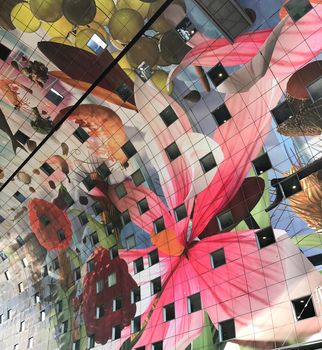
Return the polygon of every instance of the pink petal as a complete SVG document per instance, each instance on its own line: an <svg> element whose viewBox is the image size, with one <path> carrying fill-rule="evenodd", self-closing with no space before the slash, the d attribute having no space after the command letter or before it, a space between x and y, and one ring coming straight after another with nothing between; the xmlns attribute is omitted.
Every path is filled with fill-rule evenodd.
<svg viewBox="0 0 322 350"><path fill-rule="evenodd" d="M172 270L168 271L168 276L163 277L163 282L168 281L156 306L139 341L136 345L137 347L144 346L150 349L150 344L162 340L164 349L185 349L202 331L202 327L204 319L204 314L203 310L190 314L187 311L187 296L197 293L200 289L196 273L186 258L173 258L172 265ZM176 317L174 321L163 322L163 306L175 302L175 311ZM154 299L152 303L156 301Z"/></svg>
<svg viewBox="0 0 322 350"><path fill-rule="evenodd" d="M233 197L240 187L250 168L251 162L259 153L263 144L263 139L269 131L271 120L270 110L279 100L282 94L281 88L277 86L273 87L271 81L262 79L246 93L238 94L226 97L226 105L231 114L232 118L215 130L214 139L220 146L224 155L224 161L218 166L218 170L210 185L201 193L196 198L193 221L191 240L199 235L212 217L221 211Z"/></svg>
<svg viewBox="0 0 322 350"><path fill-rule="evenodd" d="M300 322L295 321L292 311L291 301L305 295L312 294L314 302L318 305L318 298L317 291L322 279L318 271L314 267L293 244L284 231L275 230L276 243L259 250L256 241L253 231L232 232L215 235L199 242L189 250L189 260L198 275L203 307L210 317L215 326L218 327L218 322L234 317L235 322L237 339L269 341L284 341L292 328L297 327L299 338L320 332L319 320L322 310L316 310L317 316ZM227 263L212 270L210 258L210 253L223 247Z"/></svg>

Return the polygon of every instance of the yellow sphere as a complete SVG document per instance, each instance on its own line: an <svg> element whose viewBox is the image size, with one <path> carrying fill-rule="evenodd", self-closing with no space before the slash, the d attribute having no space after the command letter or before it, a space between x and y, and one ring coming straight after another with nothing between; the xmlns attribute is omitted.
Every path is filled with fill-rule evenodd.
<svg viewBox="0 0 322 350"><path fill-rule="evenodd" d="M121 68L123 69L127 69L132 70L132 68L127 59L126 56L123 56L118 63ZM119 54L119 52L113 52L112 55L113 58L117 58Z"/></svg>
<svg viewBox="0 0 322 350"><path fill-rule="evenodd" d="M35 16L37 18L40 20L47 22L55 22L60 18L61 18L63 14L62 9L62 4L63 0L30 0L29 3L30 8L32 12Z"/></svg>
<svg viewBox="0 0 322 350"><path fill-rule="evenodd" d="M173 91L173 82L170 82L168 86L167 84L168 74L164 71L160 70L156 70L150 79L156 87L157 89L166 93L170 96Z"/></svg>
<svg viewBox="0 0 322 350"><path fill-rule="evenodd" d="M116 11L112 16L109 22L108 27L111 35L113 39L118 40L122 43L126 43L130 42L133 38L144 25L144 21L140 13L132 9L124 8L126 9L121 9Z"/></svg>
<svg viewBox="0 0 322 350"><path fill-rule="evenodd" d="M61 17L59 20L53 23L49 23L43 22L42 25L43 28L50 37L65 37L73 30L74 26L74 25L69 22L65 17Z"/></svg>
<svg viewBox="0 0 322 350"><path fill-rule="evenodd" d="M115 5L113 1L114 0L95 0L96 6L96 17L95 15L94 21L98 23L103 25L107 25L112 15L115 11Z"/></svg>
<svg viewBox="0 0 322 350"><path fill-rule="evenodd" d="M20 3L13 7L13 8L11 12L11 20L14 26L24 32L30 33L35 32L40 28L41 24L41 22L35 17L34 16L30 9L28 4L24 3Z"/></svg>
<svg viewBox="0 0 322 350"><path fill-rule="evenodd" d="M118 0L117 5L116 5L118 9L128 8L133 9L139 12L143 18L146 18L148 15L150 4L148 3L143 2L140 0Z"/></svg>
<svg viewBox="0 0 322 350"><path fill-rule="evenodd" d="M74 46L72 42L68 39L67 39L64 37L55 37L51 39L50 38L50 42L63 44L66 45L70 46Z"/></svg>
<svg viewBox="0 0 322 350"><path fill-rule="evenodd" d="M94 51L90 49L87 45L88 42L92 37L95 34L99 36L102 41L106 42L107 40L107 34L104 30L104 27L100 28L101 26L99 24L91 23L90 28L86 28L81 30L76 34L75 41L75 46L82 49L92 53L94 53Z"/></svg>

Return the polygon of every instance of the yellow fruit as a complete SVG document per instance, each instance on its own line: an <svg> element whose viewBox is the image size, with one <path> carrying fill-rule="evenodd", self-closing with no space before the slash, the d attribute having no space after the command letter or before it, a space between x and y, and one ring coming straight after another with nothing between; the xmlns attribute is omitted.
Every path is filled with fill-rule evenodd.
<svg viewBox="0 0 322 350"><path fill-rule="evenodd" d="M91 39L94 34L98 35L105 43L107 40L107 34L104 29L103 27L96 23L91 23L89 28L82 29L77 32L75 39L75 46L82 49L92 53L94 52L87 46L88 41Z"/></svg>
<svg viewBox="0 0 322 350"><path fill-rule="evenodd" d="M20 3L15 6L14 7L11 12L11 20L14 26L24 32L31 33L36 31L40 28L41 24L41 22L35 17L34 16L29 7L28 4L24 3Z"/></svg>
<svg viewBox="0 0 322 350"><path fill-rule="evenodd" d="M170 96L173 91L174 86L172 81L168 86L167 84L168 74L164 71L160 70L156 70L150 79L157 88L157 89L166 93Z"/></svg>
<svg viewBox="0 0 322 350"><path fill-rule="evenodd" d="M54 22L61 18L63 14L62 9L62 4L63 0L30 0L29 5L32 12L35 16L37 18L43 21L48 22Z"/></svg>
<svg viewBox="0 0 322 350"><path fill-rule="evenodd" d="M96 6L96 17L95 15L94 21L98 23L103 25L107 25L112 15L115 11L115 5L113 1L114 0L95 0Z"/></svg>
<svg viewBox="0 0 322 350"><path fill-rule="evenodd" d="M147 18L150 6L150 4L149 3L145 3L140 0L118 0L117 5L116 5L118 9L128 8L133 9L139 12L143 18Z"/></svg>
<svg viewBox="0 0 322 350"><path fill-rule="evenodd" d="M55 37L51 39L50 38L50 42L58 43L63 44L70 46L74 46L72 42L68 39L67 39L64 37Z"/></svg>
<svg viewBox="0 0 322 350"><path fill-rule="evenodd" d="M112 16L108 24L108 27L110 31L111 36L116 40L118 40L123 43L129 43L133 38L144 25L144 21L140 13L132 9L124 8L126 9L121 9L116 11Z"/></svg>
<svg viewBox="0 0 322 350"><path fill-rule="evenodd" d="M121 68L123 69L127 69L132 70L132 68L127 59L126 56L123 56L118 63ZM113 58L117 58L119 54L119 52L113 52L112 55Z"/></svg>
<svg viewBox="0 0 322 350"><path fill-rule="evenodd" d="M124 71L133 82L135 79L136 74L134 70L130 69L123 69Z"/></svg>
<svg viewBox="0 0 322 350"><path fill-rule="evenodd" d="M69 22L65 17L61 17L59 20L53 23L49 23L43 22L42 25L43 28L48 35L52 37L61 37L59 36L65 37L73 30L74 26L74 25Z"/></svg>

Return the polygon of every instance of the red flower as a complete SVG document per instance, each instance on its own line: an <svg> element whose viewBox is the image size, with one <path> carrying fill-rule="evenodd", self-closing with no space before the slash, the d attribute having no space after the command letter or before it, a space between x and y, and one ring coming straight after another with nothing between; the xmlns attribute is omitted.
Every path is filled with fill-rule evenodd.
<svg viewBox="0 0 322 350"><path fill-rule="evenodd" d="M117 257L112 260L110 258L109 251L103 248L97 248L94 252L90 259L94 261L93 271L89 272L87 267L87 272L83 279L83 285L84 291L82 297L82 315L85 323L87 334L91 335L95 334L95 341L101 344L105 344L108 340L112 338L112 327L119 325L121 329L129 325L136 312L136 305L131 303L131 290L138 286L129 273L127 263L122 259ZM119 310L113 311L113 299L117 299L121 304ZM101 318L97 318L97 307L102 310ZM113 284L109 286L108 281L110 275L113 275ZM97 288L97 282L102 284L101 290Z"/></svg>
<svg viewBox="0 0 322 350"><path fill-rule="evenodd" d="M28 213L30 222L32 229L40 243L44 247L48 250L64 250L70 245L72 238L72 229L70 221L65 212L52 203L42 199L34 198L28 204Z"/></svg>

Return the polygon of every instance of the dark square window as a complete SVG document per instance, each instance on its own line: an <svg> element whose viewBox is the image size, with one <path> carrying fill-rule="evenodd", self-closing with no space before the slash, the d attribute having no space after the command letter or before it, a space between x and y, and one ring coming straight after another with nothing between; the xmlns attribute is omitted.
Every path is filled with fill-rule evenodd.
<svg viewBox="0 0 322 350"><path fill-rule="evenodd" d="M72 350L80 350L80 340L76 340L78 341L73 342L73 345Z"/></svg>
<svg viewBox="0 0 322 350"><path fill-rule="evenodd" d="M214 269L225 264L226 264L225 254L224 252L224 248L221 248L215 251L210 254L211 260L211 265L213 269Z"/></svg>
<svg viewBox="0 0 322 350"><path fill-rule="evenodd" d="M66 238L65 233L63 229L61 229L57 231L57 236L60 241L64 241Z"/></svg>
<svg viewBox="0 0 322 350"><path fill-rule="evenodd" d="M79 214L78 216L79 222L80 220L81 225L86 225L88 222L87 214L84 212L83 212Z"/></svg>
<svg viewBox="0 0 322 350"><path fill-rule="evenodd" d="M26 144L29 139L29 137L25 134L19 130L15 133L14 137L17 141L24 145Z"/></svg>
<svg viewBox="0 0 322 350"><path fill-rule="evenodd" d="M260 175L272 168L272 165L269 157L267 153L265 153L263 154L252 161L253 165L257 175Z"/></svg>
<svg viewBox="0 0 322 350"><path fill-rule="evenodd" d="M288 120L289 119L293 118L294 114L294 113L287 101L284 101L273 109L271 110L271 114L272 114L277 125L279 125Z"/></svg>
<svg viewBox="0 0 322 350"><path fill-rule="evenodd" d="M115 90L115 92L124 102L128 100L133 94L133 93L130 87L124 82L122 82Z"/></svg>
<svg viewBox="0 0 322 350"><path fill-rule="evenodd" d="M19 235L16 237L16 240L19 246L21 247L25 244L25 240Z"/></svg>
<svg viewBox="0 0 322 350"><path fill-rule="evenodd" d="M11 52L11 50L2 44L0 42L0 59L4 61L6 61L9 56Z"/></svg>
<svg viewBox="0 0 322 350"><path fill-rule="evenodd" d="M138 273L144 270L144 262L143 257L141 257L133 261L134 269L134 273Z"/></svg>
<svg viewBox="0 0 322 350"><path fill-rule="evenodd" d="M153 74L154 73L152 68L144 61L135 69L136 74L140 77L143 82L147 82L151 77Z"/></svg>
<svg viewBox="0 0 322 350"><path fill-rule="evenodd" d="M103 163L97 167L96 170L99 175L104 179L106 179L111 173L111 172L108 167L105 163Z"/></svg>
<svg viewBox="0 0 322 350"><path fill-rule="evenodd" d="M80 267L78 267L74 269L74 277L75 281L79 280L81 277L81 271Z"/></svg>
<svg viewBox="0 0 322 350"><path fill-rule="evenodd" d="M213 111L212 114L214 118L218 125L219 126L220 126L229 120L231 117L230 113L225 103L224 103Z"/></svg>
<svg viewBox="0 0 322 350"><path fill-rule="evenodd" d="M5 271L4 273L6 280L10 280L11 276L9 271Z"/></svg>
<svg viewBox="0 0 322 350"><path fill-rule="evenodd" d="M126 142L122 147L121 145L121 148L126 156L128 157L126 158L130 158L134 156L137 152L137 151L134 146L131 142L132 141L130 141Z"/></svg>
<svg viewBox="0 0 322 350"><path fill-rule="evenodd" d="M117 276L115 272L111 272L113 273L108 274L107 278L108 286L109 287L115 286L117 283Z"/></svg>
<svg viewBox="0 0 322 350"><path fill-rule="evenodd" d="M126 238L126 243L127 249L131 249L135 248L136 244L136 242L135 235L133 234L127 237Z"/></svg>
<svg viewBox="0 0 322 350"><path fill-rule="evenodd" d="M113 312L114 312L122 308L122 301L121 297L117 297L113 299L112 308Z"/></svg>
<svg viewBox="0 0 322 350"><path fill-rule="evenodd" d="M102 206L100 202L95 202L92 206L93 212L94 210L95 215L97 215L101 214L103 210Z"/></svg>
<svg viewBox="0 0 322 350"><path fill-rule="evenodd" d="M110 255L110 259L112 260L118 257L119 256L118 251L117 245L112 246L109 250Z"/></svg>
<svg viewBox="0 0 322 350"><path fill-rule="evenodd" d="M298 174L295 174L288 177L280 182L280 185L283 191L286 198L287 198L301 191L302 191L302 187L297 175Z"/></svg>
<svg viewBox="0 0 322 350"><path fill-rule="evenodd" d="M176 143L174 142L168 146L165 150L170 161L172 161L179 157L181 154L179 149Z"/></svg>
<svg viewBox="0 0 322 350"><path fill-rule="evenodd" d="M92 336L88 336L87 347L89 349L94 348L95 346L95 335L90 335Z"/></svg>
<svg viewBox="0 0 322 350"><path fill-rule="evenodd" d="M292 304L296 320L298 321L316 316L316 314L313 303L312 298L312 296L308 295L310 296L305 296L295 300L292 300Z"/></svg>
<svg viewBox="0 0 322 350"><path fill-rule="evenodd" d="M93 246L94 246L99 243L99 240L97 232L93 232L90 236L90 239Z"/></svg>
<svg viewBox="0 0 322 350"><path fill-rule="evenodd" d="M159 261L159 259L158 250L156 249L152 251L148 254L149 264L149 266L152 266L158 263Z"/></svg>
<svg viewBox="0 0 322 350"><path fill-rule="evenodd" d="M131 295L131 303L133 304L141 300L141 295L140 288L139 286L137 287L133 289L132 288Z"/></svg>
<svg viewBox="0 0 322 350"><path fill-rule="evenodd" d="M107 223L105 226L104 226L106 234L107 235L112 235L114 232L114 227L112 222Z"/></svg>
<svg viewBox="0 0 322 350"><path fill-rule="evenodd" d="M89 40L86 45L97 55L98 55L102 54L105 49L106 49L107 45L104 40L101 39L97 34L93 34L91 38Z"/></svg>
<svg viewBox="0 0 322 350"><path fill-rule="evenodd" d="M170 105L164 109L160 114L161 117L166 126L168 127L175 122L178 118L175 112L171 106Z"/></svg>
<svg viewBox="0 0 322 350"><path fill-rule="evenodd" d="M142 347L135 348L134 350L146 350L145 346L140 346Z"/></svg>
<svg viewBox="0 0 322 350"><path fill-rule="evenodd" d="M187 217L187 213L186 211L185 204L183 204L179 206L174 209L174 212L177 223L178 222Z"/></svg>
<svg viewBox="0 0 322 350"><path fill-rule="evenodd" d="M188 17L184 17L180 23L176 26L176 31L185 42L189 41L191 38L197 31L195 27L192 23Z"/></svg>
<svg viewBox="0 0 322 350"><path fill-rule="evenodd" d="M134 318L131 321L131 332L132 334L135 333L139 332L141 329L141 316L138 316Z"/></svg>
<svg viewBox="0 0 322 350"><path fill-rule="evenodd" d="M126 196L127 194L126 188L125 187L123 183L119 183L121 184L118 184L115 188L116 193L119 199L120 199Z"/></svg>
<svg viewBox="0 0 322 350"><path fill-rule="evenodd" d="M163 307L163 321L166 322L175 319L175 306L174 302Z"/></svg>
<svg viewBox="0 0 322 350"><path fill-rule="evenodd" d="M13 197L21 203L23 203L26 199L26 197L18 191L14 193Z"/></svg>
<svg viewBox="0 0 322 350"><path fill-rule="evenodd" d="M64 204L64 206L66 209L70 207L75 203L73 199L70 194L66 191L65 192L64 190L63 195L61 198Z"/></svg>
<svg viewBox="0 0 322 350"><path fill-rule="evenodd" d="M151 282L151 295L153 295L161 291L161 277L158 277L154 279Z"/></svg>
<svg viewBox="0 0 322 350"><path fill-rule="evenodd" d="M322 76L320 76L317 80L313 81L310 85L309 84L306 88L311 99L313 103L318 101L318 100L322 98Z"/></svg>
<svg viewBox="0 0 322 350"><path fill-rule="evenodd" d="M95 186L95 184L90 175L89 175L85 177L82 182L83 182L84 185L87 190L87 191L91 191Z"/></svg>
<svg viewBox="0 0 322 350"><path fill-rule="evenodd" d="M235 326L234 319L230 319L219 323L219 337L221 342L223 342L232 339L236 337L235 332Z"/></svg>
<svg viewBox="0 0 322 350"><path fill-rule="evenodd" d="M289 15L292 19L295 22L299 20L301 18L312 9L312 6L308 0L289 0L284 6Z"/></svg>
<svg viewBox="0 0 322 350"><path fill-rule="evenodd" d="M21 294L24 290L24 287L22 282L21 281L18 285L19 294L20 292Z"/></svg>
<svg viewBox="0 0 322 350"><path fill-rule="evenodd" d="M192 313L201 310L201 302L200 293L197 293L188 297L188 313Z"/></svg>
<svg viewBox="0 0 322 350"><path fill-rule="evenodd" d="M40 313L40 321L44 321L46 317L45 310L42 310Z"/></svg>
<svg viewBox="0 0 322 350"><path fill-rule="evenodd" d="M104 280L102 279L98 280L96 282L96 293L98 294L102 292L104 288Z"/></svg>
<svg viewBox="0 0 322 350"><path fill-rule="evenodd" d="M128 210L127 210L121 214L121 219L123 226L124 226L131 222L131 220L130 215Z"/></svg>
<svg viewBox="0 0 322 350"><path fill-rule="evenodd" d="M2 223L6 220L5 219L1 214L0 216L0 223Z"/></svg>
<svg viewBox="0 0 322 350"><path fill-rule="evenodd" d="M258 246L260 249L270 245L276 242L274 232L271 226L269 226L265 228L257 231L255 233Z"/></svg>
<svg viewBox="0 0 322 350"><path fill-rule="evenodd" d="M40 221L44 226L48 226L50 223L50 221L47 215L45 214L41 214L43 215L40 215L39 219Z"/></svg>
<svg viewBox="0 0 322 350"><path fill-rule="evenodd" d="M46 265L42 267L42 273L43 277L49 276L48 275L48 269L47 265Z"/></svg>
<svg viewBox="0 0 322 350"><path fill-rule="evenodd" d="M94 271L95 267L95 264L94 259L92 259L88 261L87 264L87 270L89 273L93 271Z"/></svg>
<svg viewBox="0 0 322 350"><path fill-rule="evenodd" d="M229 228L230 226L234 224L234 220L232 214L230 210L229 210L222 213L217 216L217 220L221 231L222 231Z"/></svg>
<svg viewBox="0 0 322 350"><path fill-rule="evenodd" d="M56 90L52 88L48 91L48 92L45 97L55 105L57 106L63 101L64 97L63 95L62 95Z"/></svg>
<svg viewBox="0 0 322 350"><path fill-rule="evenodd" d="M56 304L56 311L57 313L61 313L63 310L63 304L62 300L59 300Z"/></svg>
<svg viewBox="0 0 322 350"><path fill-rule="evenodd" d="M219 63L207 72L207 74L210 80L211 80L215 87L219 86L222 82L226 80L229 76L225 69L223 65L219 62Z"/></svg>
<svg viewBox="0 0 322 350"><path fill-rule="evenodd" d="M137 203L139 211L141 215L148 211L149 209L149 207L148 202L146 198L144 198Z"/></svg>
<svg viewBox="0 0 322 350"><path fill-rule="evenodd" d="M49 176L54 173L54 169L46 162L44 163L40 166L40 168L47 176Z"/></svg>
<svg viewBox="0 0 322 350"><path fill-rule="evenodd" d="M200 162L203 169L204 173L206 173L211 170L217 166L215 159L212 152L209 153L200 159Z"/></svg>
<svg viewBox="0 0 322 350"><path fill-rule="evenodd" d="M98 306L96 308L96 319L99 319L104 316L104 306L102 305Z"/></svg>
<svg viewBox="0 0 322 350"><path fill-rule="evenodd" d="M157 234L158 233L164 230L165 230L165 226L164 219L165 218L161 217L157 219L153 222L154 230Z"/></svg>
<svg viewBox="0 0 322 350"><path fill-rule="evenodd" d="M138 186L145 182L145 180L144 176L139 168L138 170L134 172L131 176L133 181L136 186Z"/></svg>
<svg viewBox="0 0 322 350"><path fill-rule="evenodd" d="M58 269L59 269L59 262L57 256L54 260L53 258L52 264L54 271Z"/></svg>
<svg viewBox="0 0 322 350"><path fill-rule="evenodd" d="M74 131L73 135L82 143L84 143L90 136L88 134L83 128L79 127Z"/></svg>
<svg viewBox="0 0 322 350"><path fill-rule="evenodd" d="M115 325L117 326L113 326L112 329L112 340L115 340L120 338L121 336L121 326L119 325Z"/></svg>
<svg viewBox="0 0 322 350"><path fill-rule="evenodd" d="M151 349L152 350L163 350L163 341L160 341L153 343Z"/></svg>

